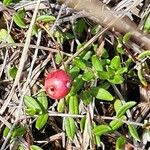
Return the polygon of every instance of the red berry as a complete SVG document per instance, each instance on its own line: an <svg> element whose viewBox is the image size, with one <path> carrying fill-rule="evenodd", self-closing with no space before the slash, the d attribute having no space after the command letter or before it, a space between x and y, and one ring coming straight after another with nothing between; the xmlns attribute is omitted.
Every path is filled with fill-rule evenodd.
<svg viewBox="0 0 150 150"><path fill-rule="evenodd" d="M48 96L53 99L59 99L63 98L69 93L71 85L71 78L65 71L61 70L57 69L59 70L53 70L52 72L48 73L45 79L45 89L47 93Z"/></svg>

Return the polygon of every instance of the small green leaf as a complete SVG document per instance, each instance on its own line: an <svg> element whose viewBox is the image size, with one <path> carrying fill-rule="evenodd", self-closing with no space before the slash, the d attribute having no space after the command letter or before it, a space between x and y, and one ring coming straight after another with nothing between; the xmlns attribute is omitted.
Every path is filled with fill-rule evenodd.
<svg viewBox="0 0 150 150"><path fill-rule="evenodd" d="M14 67L9 68L9 76L14 79L15 79L17 72L18 68L17 70L17 67L13 66Z"/></svg>
<svg viewBox="0 0 150 150"><path fill-rule="evenodd" d="M100 135L105 134L113 130L107 125L100 125L95 127L94 126L93 133L97 136L102 136Z"/></svg>
<svg viewBox="0 0 150 150"><path fill-rule="evenodd" d="M118 53L123 54L125 53L125 51L123 47L123 45L122 38L119 38L117 39L118 43L116 49Z"/></svg>
<svg viewBox="0 0 150 150"><path fill-rule="evenodd" d="M74 64L74 65L83 70L86 69L87 66L86 65L85 61L80 59L81 58L75 58L73 62Z"/></svg>
<svg viewBox="0 0 150 150"><path fill-rule="evenodd" d="M125 43L129 41L132 35L132 34L133 33L130 32L126 33L123 37L123 43Z"/></svg>
<svg viewBox="0 0 150 150"><path fill-rule="evenodd" d="M102 63L101 62L97 56L95 55L93 55L92 58L92 63L93 67L97 70L95 71L103 71Z"/></svg>
<svg viewBox="0 0 150 150"><path fill-rule="evenodd" d="M71 94L75 95L83 86L84 84L84 80L83 80L81 75L80 75L74 79L70 93Z"/></svg>
<svg viewBox="0 0 150 150"><path fill-rule="evenodd" d="M95 143L99 148L101 145L101 143L100 136L95 136L97 135L94 136ZM95 126L96 128L96 123L94 122L92 124L94 129Z"/></svg>
<svg viewBox="0 0 150 150"><path fill-rule="evenodd" d="M93 56L91 56L93 52L89 50L88 50L82 58L82 59L87 61L88 60L92 57Z"/></svg>
<svg viewBox="0 0 150 150"><path fill-rule="evenodd" d="M126 116L122 116L122 117L118 119L121 119L119 120L112 120L109 124L113 131L114 129L114 131L121 127L124 123L121 121L120 120L125 120L126 120Z"/></svg>
<svg viewBox="0 0 150 150"><path fill-rule="evenodd" d="M59 64L57 65L61 64L63 58L63 54L57 53L55 56L55 60L56 64Z"/></svg>
<svg viewBox="0 0 150 150"><path fill-rule="evenodd" d="M112 101L113 99L113 95L112 97L111 93L106 90L102 88L96 87L92 87L90 92L91 92L92 95L98 99L109 101Z"/></svg>
<svg viewBox="0 0 150 150"><path fill-rule="evenodd" d="M74 66L75 67L72 67L69 71L70 74L73 79L78 76L80 69L78 67Z"/></svg>
<svg viewBox="0 0 150 150"><path fill-rule="evenodd" d="M48 23L49 22L53 22L57 19L53 16L51 15L42 15L38 17L37 16L37 21L40 21Z"/></svg>
<svg viewBox="0 0 150 150"><path fill-rule="evenodd" d="M111 61L110 67L118 70L121 66L121 61L119 56L115 56Z"/></svg>
<svg viewBox="0 0 150 150"><path fill-rule="evenodd" d="M89 81L94 78L94 71L93 73L92 69L88 68L86 70L85 68L83 75L82 74L82 79L85 81Z"/></svg>
<svg viewBox="0 0 150 150"><path fill-rule="evenodd" d="M115 84L122 84L124 81L124 77L123 79L122 75L117 74L113 76L113 79L108 79L109 82Z"/></svg>
<svg viewBox="0 0 150 150"><path fill-rule="evenodd" d="M98 71L98 75L99 79L104 80L108 79L109 77L109 73L105 71Z"/></svg>
<svg viewBox="0 0 150 150"><path fill-rule="evenodd" d="M82 133L84 130L85 125L86 117L82 117L84 118L81 118L80 125L80 129Z"/></svg>
<svg viewBox="0 0 150 150"><path fill-rule="evenodd" d="M34 24L32 27L32 36L36 36L37 38L38 34L38 26Z"/></svg>
<svg viewBox="0 0 150 150"><path fill-rule="evenodd" d="M73 96L70 96L69 101L69 110L70 114L78 114L79 112L79 106L78 102L79 104L78 99L76 95Z"/></svg>
<svg viewBox="0 0 150 150"><path fill-rule="evenodd" d="M46 113L47 114L43 114L39 115L36 121L36 128L39 130L43 128L47 122L48 118L48 114Z"/></svg>
<svg viewBox="0 0 150 150"><path fill-rule="evenodd" d="M24 9L20 10L19 10L16 12L15 13L13 17L13 19L16 25L21 28L27 28L26 24L25 23L25 19L24 18L26 13Z"/></svg>
<svg viewBox="0 0 150 150"><path fill-rule="evenodd" d="M129 126L128 124L128 128L131 135L134 139L140 142L140 140L137 130L134 126L130 124Z"/></svg>
<svg viewBox="0 0 150 150"><path fill-rule="evenodd" d="M94 35L98 33L100 31L101 27L100 25L95 25L91 30L91 34Z"/></svg>
<svg viewBox="0 0 150 150"><path fill-rule="evenodd" d="M74 28L74 30L77 35L78 36L82 36L83 31L85 30L86 26L85 20L81 19L77 20L79 21L76 21Z"/></svg>
<svg viewBox="0 0 150 150"><path fill-rule="evenodd" d="M65 107L65 103L64 99L60 99L57 106L57 111L61 113L64 112Z"/></svg>
<svg viewBox="0 0 150 150"><path fill-rule="evenodd" d="M69 40L74 39L74 36L68 32L63 32L62 34L65 40Z"/></svg>
<svg viewBox="0 0 150 150"><path fill-rule="evenodd" d="M92 97L89 91L88 90L82 91L81 95L80 96L80 97L85 105L87 105L91 103L92 101Z"/></svg>
<svg viewBox="0 0 150 150"><path fill-rule="evenodd" d="M10 130L11 129L6 126L3 132L3 137L7 137L8 134Z"/></svg>
<svg viewBox="0 0 150 150"><path fill-rule="evenodd" d="M150 30L150 14L149 14L144 23L144 30L145 32L149 32Z"/></svg>
<svg viewBox="0 0 150 150"><path fill-rule="evenodd" d="M15 43L13 39L9 33L4 29L1 29L0 32L0 42L14 43Z"/></svg>
<svg viewBox="0 0 150 150"><path fill-rule="evenodd" d="M117 138L116 145L116 150L122 150L126 142L126 138L124 136L120 136L122 137Z"/></svg>
<svg viewBox="0 0 150 150"><path fill-rule="evenodd" d="M30 96L26 95L25 97L24 95L24 100L25 106L29 109L37 110L38 112L42 111L42 110L39 104L35 99Z"/></svg>
<svg viewBox="0 0 150 150"><path fill-rule="evenodd" d="M65 121L65 127L66 133L69 139L72 140L73 140L76 132L76 127L75 122L73 118L66 118Z"/></svg>
<svg viewBox="0 0 150 150"><path fill-rule="evenodd" d="M29 147L31 148L29 149L34 150L43 150L43 149L36 145L33 145Z"/></svg>
<svg viewBox="0 0 150 150"><path fill-rule="evenodd" d="M12 0L3 0L3 4L6 6L9 6L12 2Z"/></svg>
<svg viewBox="0 0 150 150"><path fill-rule="evenodd" d="M121 67L123 68L119 68L116 72L116 74L120 74L120 75L126 72L127 72L128 68L126 67Z"/></svg>
<svg viewBox="0 0 150 150"><path fill-rule="evenodd" d="M120 108L117 112L116 116L120 118L121 117L125 114L127 110L134 106L136 103L137 102L131 101L129 102L127 102L122 106Z"/></svg>
<svg viewBox="0 0 150 150"><path fill-rule="evenodd" d="M122 105L122 104L121 100L117 99L116 99L114 103L114 107L116 114L120 108Z"/></svg>
<svg viewBox="0 0 150 150"><path fill-rule="evenodd" d="M22 126L15 128L12 134L12 138L15 138L19 136L23 136L26 132L26 128Z"/></svg>
<svg viewBox="0 0 150 150"><path fill-rule="evenodd" d="M37 102L39 102L40 107L44 107L46 111L48 107L48 101L46 93L43 91L42 91L38 93L37 98Z"/></svg>
<svg viewBox="0 0 150 150"><path fill-rule="evenodd" d="M147 80L143 77L142 66L143 65L139 64L137 70L138 68L137 76L138 74L138 78L139 78L141 83L146 87L148 86Z"/></svg>
<svg viewBox="0 0 150 150"><path fill-rule="evenodd" d="M26 108L26 113L31 116L34 116L36 114L37 110L33 108L28 108L27 110Z"/></svg>

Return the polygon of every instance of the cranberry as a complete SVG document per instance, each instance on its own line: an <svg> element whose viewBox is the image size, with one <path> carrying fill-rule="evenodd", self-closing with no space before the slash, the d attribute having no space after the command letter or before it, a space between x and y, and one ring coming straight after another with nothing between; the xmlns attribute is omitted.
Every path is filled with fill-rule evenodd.
<svg viewBox="0 0 150 150"><path fill-rule="evenodd" d="M59 69L57 70L53 70L52 72L48 73L45 79L45 89L47 93L48 96L53 99L59 99L63 98L69 93L71 86L71 77L64 71Z"/></svg>

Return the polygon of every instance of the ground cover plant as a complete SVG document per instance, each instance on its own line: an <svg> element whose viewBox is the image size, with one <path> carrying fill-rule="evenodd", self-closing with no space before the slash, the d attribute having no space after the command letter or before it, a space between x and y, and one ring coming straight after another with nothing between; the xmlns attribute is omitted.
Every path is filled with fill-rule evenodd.
<svg viewBox="0 0 150 150"><path fill-rule="evenodd" d="M147 0L136 1L118 0L59 0L3 0L0 4L0 99L0 144L1 150L25 150L29 149L34 150L69 149L80 150L112 150L131 149L145 150L149 148L150 142L150 132L149 128L150 118L150 36L150 2Z"/></svg>

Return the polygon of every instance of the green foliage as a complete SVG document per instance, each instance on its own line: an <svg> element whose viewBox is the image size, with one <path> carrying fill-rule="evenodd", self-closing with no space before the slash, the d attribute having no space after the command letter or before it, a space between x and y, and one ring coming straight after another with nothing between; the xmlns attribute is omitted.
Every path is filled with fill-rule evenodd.
<svg viewBox="0 0 150 150"><path fill-rule="evenodd" d="M63 112L64 112L65 107L65 103L64 99L60 99L62 100L59 100L59 102L57 106L57 111L62 113Z"/></svg>
<svg viewBox="0 0 150 150"><path fill-rule="evenodd" d="M84 104L86 105L90 104L91 101L92 103L92 96L88 90L83 90L81 93L80 97Z"/></svg>
<svg viewBox="0 0 150 150"><path fill-rule="evenodd" d="M116 143L116 150L120 150L123 149L124 146L126 142L126 140L124 136L121 136L117 138Z"/></svg>
<svg viewBox="0 0 150 150"><path fill-rule="evenodd" d="M136 102L132 101L128 102L127 102L122 106L121 106L117 112L116 116L118 117L122 117L126 112L128 110L136 104Z"/></svg>
<svg viewBox="0 0 150 150"><path fill-rule="evenodd" d="M20 126L16 128L15 128L12 134L12 138L16 138L17 137L22 136L26 133L27 129L25 127L21 126Z"/></svg>
<svg viewBox="0 0 150 150"><path fill-rule="evenodd" d="M121 121L120 120L126 120L127 119L126 116L123 116L119 118L119 120L112 120L109 124L109 126L113 129L111 130L115 130L114 131L121 127L124 123Z"/></svg>
<svg viewBox="0 0 150 150"><path fill-rule="evenodd" d="M72 140L73 140L76 133L76 127L75 122L73 118L66 118L65 121L65 127L66 133L69 139Z"/></svg>
<svg viewBox="0 0 150 150"><path fill-rule="evenodd" d="M39 130L43 128L47 122L48 118L48 114L46 113L47 114L43 114L39 115L36 121L36 128Z"/></svg>
<svg viewBox="0 0 150 150"><path fill-rule="evenodd" d="M0 32L0 42L9 43L15 43L13 39L10 34L9 34L7 30L3 29L1 29Z"/></svg>
<svg viewBox="0 0 150 150"><path fill-rule="evenodd" d="M79 104L78 99L76 95L73 96L70 96L69 99L69 110L70 114L78 114L79 112L79 106L78 102Z"/></svg>
<svg viewBox="0 0 150 150"><path fill-rule="evenodd" d="M113 130L107 125L99 125L97 127L96 125L93 129L93 133L97 136L100 136L109 132Z"/></svg>
<svg viewBox="0 0 150 150"><path fill-rule="evenodd" d="M16 25L22 29L23 28L27 28L25 21L25 18L24 20L26 13L26 11L24 9L20 9L22 10L18 10L17 13L16 11L13 17L13 19Z"/></svg>
<svg viewBox="0 0 150 150"><path fill-rule="evenodd" d="M48 120L48 115L47 111L48 107L48 100L46 95L44 91L40 91L37 96L37 99L34 98L30 96L26 95L24 97L24 103L27 109L26 108L26 113L27 113L32 116L36 114L38 115L36 122L36 123L35 127L39 130L43 128L47 122Z"/></svg>
<svg viewBox="0 0 150 150"><path fill-rule="evenodd" d="M150 12L149 14L145 20L144 25L144 32L150 32Z"/></svg>
<svg viewBox="0 0 150 150"><path fill-rule="evenodd" d="M18 68L17 70L17 67L13 66L14 67L10 67L8 71L8 76L12 78L13 79L15 79L17 72Z"/></svg>
<svg viewBox="0 0 150 150"><path fill-rule="evenodd" d="M10 130L8 127L4 127L6 128L3 130L3 137L7 137L8 134Z"/></svg>
<svg viewBox="0 0 150 150"><path fill-rule="evenodd" d="M81 36L82 35L84 30L85 30L86 26L86 24L84 20L83 19L79 19L79 20L75 22L74 29L74 30L77 35L77 36Z"/></svg>
<svg viewBox="0 0 150 150"><path fill-rule="evenodd" d="M3 0L3 4L6 6L9 6L12 2L12 0Z"/></svg>
<svg viewBox="0 0 150 150"><path fill-rule="evenodd" d="M136 127L130 124L129 126L128 124L128 128L131 135L134 139L140 142L140 139L136 128L134 128Z"/></svg>
<svg viewBox="0 0 150 150"><path fill-rule="evenodd" d="M109 101L112 101L114 99L110 92L109 92L106 90L102 88L96 87L92 87L90 91L91 92L91 96L92 95L98 99Z"/></svg>
<svg viewBox="0 0 150 150"><path fill-rule="evenodd" d="M38 16L36 21L38 21L41 22L39 21L47 23L49 22L53 22L57 19L52 15L42 15Z"/></svg>
<svg viewBox="0 0 150 150"><path fill-rule="evenodd" d="M100 25L95 25L91 30L91 34L95 35L100 31L101 27Z"/></svg>

